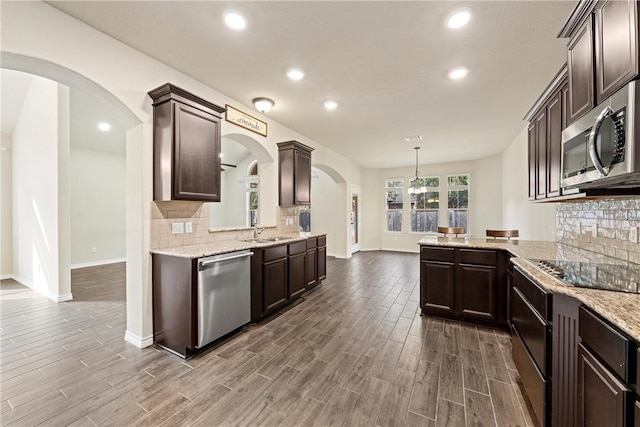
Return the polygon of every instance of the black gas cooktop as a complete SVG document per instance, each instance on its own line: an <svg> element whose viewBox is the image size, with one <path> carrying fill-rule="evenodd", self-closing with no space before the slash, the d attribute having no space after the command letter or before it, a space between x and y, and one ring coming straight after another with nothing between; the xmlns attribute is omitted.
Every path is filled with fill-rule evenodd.
<svg viewBox="0 0 640 427"><path fill-rule="evenodd" d="M640 266L636 267L632 264L628 263L624 264L613 264L579 261L557 260L530 260L544 271L562 280L570 285L578 287L597 289L631 293L640 293Z"/></svg>

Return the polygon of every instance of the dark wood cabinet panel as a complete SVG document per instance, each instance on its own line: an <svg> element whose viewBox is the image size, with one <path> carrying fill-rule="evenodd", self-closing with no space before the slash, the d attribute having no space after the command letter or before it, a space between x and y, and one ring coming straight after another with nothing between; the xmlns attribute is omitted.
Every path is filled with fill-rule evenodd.
<svg viewBox="0 0 640 427"><path fill-rule="evenodd" d="M536 148L537 144L537 136L536 131L537 127L535 121L531 121L533 122L528 126L528 157L529 177L528 181L529 185L528 196L529 200L535 200L536 196L537 169L537 152Z"/></svg>
<svg viewBox="0 0 640 427"><path fill-rule="evenodd" d="M634 409L634 419L635 417L634 427L640 427L640 401L636 400L635 402Z"/></svg>
<svg viewBox="0 0 640 427"><path fill-rule="evenodd" d="M152 276L153 326L154 342L186 358L194 351L197 345L197 275L196 260L165 255L152 254Z"/></svg>
<svg viewBox="0 0 640 427"><path fill-rule="evenodd" d="M461 264L457 268L456 301L456 313L463 316L467 316L478 317L491 320L495 319L496 315L496 266L491 266L471 265Z"/></svg>
<svg viewBox="0 0 640 427"><path fill-rule="evenodd" d="M518 332L539 369L543 375L548 375L549 371L548 367L549 345L550 326L530 304L517 288L513 288L512 292L511 319L512 325Z"/></svg>
<svg viewBox="0 0 640 427"><path fill-rule="evenodd" d="M326 257L327 255L326 250L326 246L319 246L317 249L317 279L318 283L325 279L327 275L326 266Z"/></svg>
<svg viewBox="0 0 640 427"><path fill-rule="evenodd" d="M535 423L539 426L548 426L548 411L549 385L547 380L539 371L535 363L528 352L524 344L519 336L517 332L512 334L512 357L519 374L521 387L532 410Z"/></svg>
<svg viewBox="0 0 640 427"><path fill-rule="evenodd" d="M577 407L578 345L579 341L578 326L578 313L580 301L574 298L561 294L555 294L553 298L552 331L552 370L553 375L552 384L552 426L577 427Z"/></svg>
<svg viewBox="0 0 640 427"><path fill-rule="evenodd" d="M166 84L150 92L154 108L154 200L190 200L216 202L220 200L220 119L220 115L224 109L170 84Z"/></svg>
<svg viewBox="0 0 640 427"><path fill-rule="evenodd" d="M288 267L289 294L288 297L290 299L297 298L305 291L307 282L306 279L306 248L305 252L289 256ZM306 242L302 242L306 246Z"/></svg>
<svg viewBox="0 0 640 427"><path fill-rule="evenodd" d="M568 81L569 89L568 118L567 123L570 124L594 107L594 62L593 39L593 19L591 14L586 21L570 41L567 48Z"/></svg>
<svg viewBox="0 0 640 427"><path fill-rule="evenodd" d="M596 81L596 104L600 103L638 75L638 40L637 17L637 2L633 0L608 0L599 4L594 10Z"/></svg>
<svg viewBox="0 0 640 427"><path fill-rule="evenodd" d="M546 166L545 170L546 176L546 197L558 197L562 195L561 188L561 167L562 145L562 119L563 115L562 106L562 90L558 90L547 105L547 135Z"/></svg>
<svg viewBox="0 0 640 427"><path fill-rule="evenodd" d="M618 379L581 344L578 344L578 426L599 426L622 427L627 425L628 418L627 413L633 401L633 394L629 387Z"/></svg>
<svg viewBox="0 0 640 427"><path fill-rule="evenodd" d="M264 307L265 312L284 306L287 302L288 298L288 288L287 284L288 272L288 261L286 257L282 259L273 261L263 264Z"/></svg>
<svg viewBox="0 0 640 427"><path fill-rule="evenodd" d="M536 200L545 199L547 196L546 192L547 158L547 112L545 108L535 117L536 137L536 166L537 170L536 174L536 189L535 198Z"/></svg>
<svg viewBox="0 0 640 427"><path fill-rule="evenodd" d="M310 289L314 288L317 284L317 250L314 246L313 248L307 250L306 263L306 289Z"/></svg>
<svg viewBox="0 0 640 427"><path fill-rule="evenodd" d="M436 312L455 313L455 264L446 262L421 260L421 307L423 314L427 314L432 310Z"/></svg>
<svg viewBox="0 0 640 427"><path fill-rule="evenodd" d="M278 142L279 158L279 206L309 205L311 202L310 198L311 190L311 153L313 149L296 141Z"/></svg>

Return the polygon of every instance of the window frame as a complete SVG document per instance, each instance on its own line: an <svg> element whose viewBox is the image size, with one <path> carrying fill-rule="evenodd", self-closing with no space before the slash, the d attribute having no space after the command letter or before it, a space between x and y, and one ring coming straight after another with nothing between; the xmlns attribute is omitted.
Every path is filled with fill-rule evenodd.
<svg viewBox="0 0 640 427"><path fill-rule="evenodd" d="M449 219L449 211L466 211L466 221L465 234L470 236L470 217L471 195L471 173L454 173L446 175L446 197L447 202L445 208L445 213L446 223L448 227L453 227L456 225L451 225ZM467 208L449 208L449 191L460 191L465 189L467 192ZM467 176L467 185L457 185L449 186L449 177L459 177L462 176Z"/></svg>
<svg viewBox="0 0 640 427"><path fill-rule="evenodd" d="M419 179L422 180L433 178L438 179L438 187L426 187L428 192L438 192L438 208L421 209L417 209L414 211L421 212L431 212L435 211L437 214L436 227L436 231L414 231L413 229L412 214L414 210L412 208L411 197L414 194L408 194L408 187L407 192L409 200L409 216L410 230L406 233L417 235L437 235L437 229L439 222L441 205L442 205L440 197L442 193L441 191L442 179L442 175L431 175L427 176L420 176ZM414 177L412 180L416 178ZM436 191L429 191L434 190Z"/></svg>
<svg viewBox="0 0 640 427"><path fill-rule="evenodd" d="M406 203L405 202L405 178L384 178L384 230L386 233L397 234L401 234L405 233L404 229L405 227L404 220ZM388 206L387 193L394 190L399 190L399 192L402 196L402 207L399 209L389 209ZM388 213L391 212L400 212L401 214L400 227L400 231L389 230ZM402 187L396 187L398 186L391 187L387 185L391 181L402 182Z"/></svg>

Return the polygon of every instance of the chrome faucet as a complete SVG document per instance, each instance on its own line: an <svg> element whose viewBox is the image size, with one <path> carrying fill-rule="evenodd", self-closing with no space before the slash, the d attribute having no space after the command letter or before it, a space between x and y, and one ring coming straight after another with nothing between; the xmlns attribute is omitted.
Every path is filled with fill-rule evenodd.
<svg viewBox="0 0 640 427"><path fill-rule="evenodd" d="M253 224L253 238L256 239L257 239L260 234L264 231L264 227L261 228L259 228L257 222Z"/></svg>

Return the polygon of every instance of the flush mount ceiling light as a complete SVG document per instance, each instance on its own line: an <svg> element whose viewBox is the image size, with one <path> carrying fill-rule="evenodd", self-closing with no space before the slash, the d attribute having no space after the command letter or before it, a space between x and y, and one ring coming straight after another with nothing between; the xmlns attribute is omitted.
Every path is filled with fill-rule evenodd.
<svg viewBox="0 0 640 427"><path fill-rule="evenodd" d="M416 163L415 178L411 182L408 191L409 194L419 194L426 193L427 189L425 185L423 185L423 180L419 177L418 162L418 153L421 147L413 147L416 152Z"/></svg>
<svg viewBox="0 0 640 427"><path fill-rule="evenodd" d="M466 25L470 21L471 15L470 11L466 9L462 9L457 11L456 11L450 15L447 21L447 25L449 28L456 29L460 28Z"/></svg>
<svg viewBox="0 0 640 427"><path fill-rule="evenodd" d="M107 132L111 129L111 125L108 123L104 122L100 122L98 125L98 129L103 132Z"/></svg>
<svg viewBox="0 0 640 427"><path fill-rule="evenodd" d="M224 15L224 20L227 26L232 29L237 30L242 30L246 28L247 24L246 18L241 14L235 11L227 11Z"/></svg>
<svg viewBox="0 0 640 427"><path fill-rule="evenodd" d="M303 78L305 74L303 70L295 68L287 70L287 75L290 79L295 80L300 80Z"/></svg>
<svg viewBox="0 0 640 427"><path fill-rule="evenodd" d="M272 100L267 98L261 97L257 98L254 98L252 101L256 109L262 113L266 113L270 111L271 109L275 104Z"/></svg>
<svg viewBox="0 0 640 427"><path fill-rule="evenodd" d="M332 110L336 109L338 105L337 102L329 100L327 101L325 101L323 105L328 110Z"/></svg>
<svg viewBox="0 0 640 427"><path fill-rule="evenodd" d="M468 69L464 67L458 67L451 70L448 74L449 78L456 80L465 77L468 73Z"/></svg>
<svg viewBox="0 0 640 427"><path fill-rule="evenodd" d="M405 136L404 139L407 142L419 141L423 139L422 136L423 135L412 135L408 136Z"/></svg>

